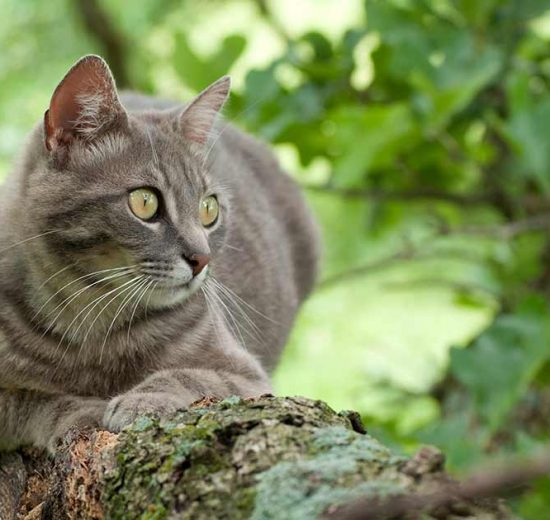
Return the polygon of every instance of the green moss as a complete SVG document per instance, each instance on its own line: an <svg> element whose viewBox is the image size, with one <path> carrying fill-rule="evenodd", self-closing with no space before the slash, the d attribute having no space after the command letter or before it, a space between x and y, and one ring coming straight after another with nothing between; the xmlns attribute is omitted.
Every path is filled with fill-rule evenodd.
<svg viewBox="0 0 550 520"><path fill-rule="evenodd" d="M253 402L231 398L206 408L185 411L164 422L149 418L141 418L128 430L120 434L116 450L116 465L105 473L102 499L107 519L140 518L144 520L175 518L199 520L221 518L267 520L305 520L317 518L328 506L337 505L363 495L383 496L400 494L416 484L412 478L401 473L403 458L397 457L370 436L357 433L359 426L353 416L337 414L324 403L300 398L263 398Z"/></svg>
<svg viewBox="0 0 550 520"><path fill-rule="evenodd" d="M351 427L347 419L339 416L324 403L298 398L281 399L265 398L252 403L233 397L207 408L189 410L178 414L169 421L162 422L150 417L142 417L119 437L116 466L105 475L105 500L107 517L115 519L132 517L163 518L168 512L177 510L193 519L204 512L209 512L211 518L230 513L235 518L244 518L250 515L254 507L256 476L283 460L299 460L309 455L313 432L320 426Z"/></svg>
<svg viewBox="0 0 550 520"><path fill-rule="evenodd" d="M398 467L402 459L393 459L391 452L368 435L361 435L339 426L330 426L325 428L317 428L311 432L309 447L309 459L280 463L260 474L255 507L252 518L256 520L281 519L298 520L316 519L327 507L344 503L363 495L370 493L377 495L400 494L405 491L407 482L399 472Z"/></svg>

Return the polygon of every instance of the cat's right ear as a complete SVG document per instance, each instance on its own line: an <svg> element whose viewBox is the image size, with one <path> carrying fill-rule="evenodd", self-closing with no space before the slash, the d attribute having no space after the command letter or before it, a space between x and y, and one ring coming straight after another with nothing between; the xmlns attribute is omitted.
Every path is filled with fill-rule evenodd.
<svg viewBox="0 0 550 520"><path fill-rule="evenodd" d="M54 91L49 108L45 113L44 120L45 146L50 151L55 151L61 147L66 147L76 139L90 141L111 128L117 123L126 121L126 113L119 100L114 79L105 61L98 56L89 55L80 59L69 71Z"/></svg>

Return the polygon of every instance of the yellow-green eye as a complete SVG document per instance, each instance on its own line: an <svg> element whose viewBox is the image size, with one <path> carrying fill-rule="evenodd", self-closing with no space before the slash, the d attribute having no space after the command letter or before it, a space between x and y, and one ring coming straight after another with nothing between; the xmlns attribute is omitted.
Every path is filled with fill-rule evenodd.
<svg viewBox="0 0 550 520"><path fill-rule="evenodd" d="M132 191L129 195L129 205L132 212L139 218L143 220L148 220L154 217L158 210L159 205L158 198L154 191L146 188L141 188Z"/></svg>
<svg viewBox="0 0 550 520"><path fill-rule="evenodd" d="M219 212L219 207L218 202L215 196L207 196L201 200L199 210L199 217L201 222L203 226L208 227L214 224L218 218Z"/></svg>

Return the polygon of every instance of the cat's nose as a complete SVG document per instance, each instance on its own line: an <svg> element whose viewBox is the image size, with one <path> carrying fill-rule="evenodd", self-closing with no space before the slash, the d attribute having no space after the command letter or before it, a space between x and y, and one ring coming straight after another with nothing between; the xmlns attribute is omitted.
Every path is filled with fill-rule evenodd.
<svg viewBox="0 0 550 520"><path fill-rule="evenodd" d="M210 256L206 254L193 254L187 259L192 269L193 275L194 277L201 273L205 267L206 267L210 260Z"/></svg>

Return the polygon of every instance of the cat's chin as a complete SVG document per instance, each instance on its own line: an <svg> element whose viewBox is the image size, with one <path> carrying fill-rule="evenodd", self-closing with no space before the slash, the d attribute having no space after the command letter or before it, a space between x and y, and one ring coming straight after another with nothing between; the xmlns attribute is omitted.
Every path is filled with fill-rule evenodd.
<svg viewBox="0 0 550 520"><path fill-rule="evenodd" d="M189 283L160 286L162 285L157 285L151 293L148 303L148 307L152 309L160 309L174 306L184 302L197 292L206 278L206 273L193 278Z"/></svg>

